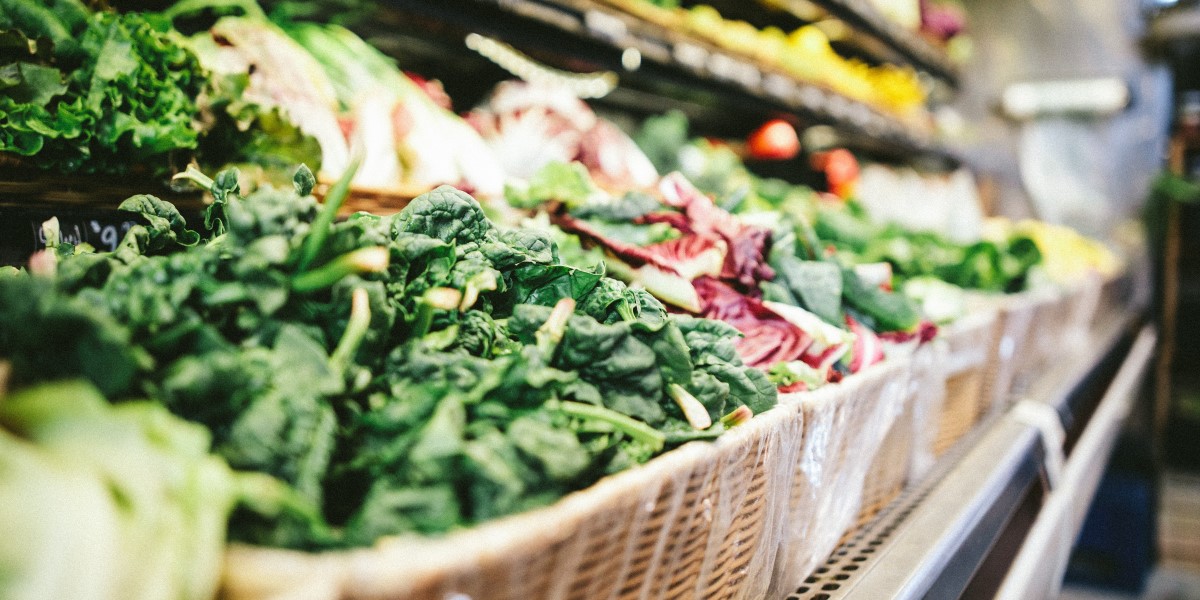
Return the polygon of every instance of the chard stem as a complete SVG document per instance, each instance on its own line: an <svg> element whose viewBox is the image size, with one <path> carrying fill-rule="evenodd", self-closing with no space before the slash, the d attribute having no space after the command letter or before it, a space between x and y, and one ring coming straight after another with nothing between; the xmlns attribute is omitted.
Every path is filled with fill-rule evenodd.
<svg viewBox="0 0 1200 600"><path fill-rule="evenodd" d="M753 411L747 406L743 405L732 411L721 418L720 422L727 428L731 428L748 422L753 416Z"/></svg>
<svg viewBox="0 0 1200 600"><path fill-rule="evenodd" d="M573 315L576 304L573 298L567 297L559 300L552 310L547 320L535 333L535 337L537 348L548 362L557 346L564 336L569 319Z"/></svg>
<svg viewBox="0 0 1200 600"><path fill-rule="evenodd" d="M417 302L417 312L412 328L411 335L416 338L421 338L428 334L431 326L435 310L456 310L461 300L461 292L452 288L439 287L427 290Z"/></svg>
<svg viewBox="0 0 1200 600"><path fill-rule="evenodd" d="M706 408L697 398L680 385L672 383L668 387L668 393L682 411L687 421L694 428L700 430L708 429L713 424Z"/></svg>
<svg viewBox="0 0 1200 600"><path fill-rule="evenodd" d="M486 291L495 291L498 286L498 281L493 271L488 270L480 273L468 281L465 286L462 299L458 307L460 311L468 311L478 300L480 293Z"/></svg>

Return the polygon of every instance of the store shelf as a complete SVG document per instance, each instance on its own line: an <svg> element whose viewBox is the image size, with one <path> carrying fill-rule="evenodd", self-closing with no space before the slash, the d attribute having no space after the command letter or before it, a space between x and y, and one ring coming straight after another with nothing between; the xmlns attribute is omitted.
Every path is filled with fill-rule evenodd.
<svg viewBox="0 0 1200 600"><path fill-rule="evenodd" d="M844 132L849 144L858 139L871 141L875 152L890 152L897 157L930 156L956 166L960 160L926 134L866 104L833 91L757 65L751 58L739 56L704 40L697 39L607 5L589 0L449 0L433 3L416 0L390 0L385 4L393 11L493 37L555 67L575 69L607 69L619 73L623 85L635 90L636 99L625 98L624 108L637 107L644 111L661 111L673 106L666 99L695 107L726 107L724 119L752 119L758 122L771 113L793 113L803 125L831 125ZM660 100L647 106L645 99L657 95Z"/></svg>
<svg viewBox="0 0 1200 600"><path fill-rule="evenodd" d="M1003 600L1016 600L1027 598L1054 597L1059 591L1072 546L1081 528L1122 425L1131 412L1154 351L1157 334L1148 327L1141 332L1075 445L1053 489L1026 538L996 597Z"/></svg>
<svg viewBox="0 0 1200 600"><path fill-rule="evenodd" d="M821 6L856 30L864 32L898 53L915 67L943 80L956 87L961 83L958 69L944 50L935 46L919 34L891 21L879 11L867 0L815 0L817 5ZM807 14L807 6L814 0L776 0L776 4L798 15Z"/></svg>
<svg viewBox="0 0 1200 600"><path fill-rule="evenodd" d="M1194 43L1200 39L1200 6L1192 5L1165 10L1151 20L1145 41L1152 45L1165 45L1189 43Z"/></svg>
<svg viewBox="0 0 1200 600"><path fill-rule="evenodd" d="M1042 592L1061 580L1067 554L1083 519L1120 426L1130 410L1153 351L1155 336L1149 327L1134 335L1138 319L1129 315L1100 329L1066 367L1053 370L1021 396L1029 403L991 418L941 460L933 471L849 540L789 600L832 600L844 598L922 598L989 597L1000 589L1011 598L1053 597ZM1051 417L1041 424L1029 415L1040 412ZM1043 441L1058 438L1060 443Z"/></svg>

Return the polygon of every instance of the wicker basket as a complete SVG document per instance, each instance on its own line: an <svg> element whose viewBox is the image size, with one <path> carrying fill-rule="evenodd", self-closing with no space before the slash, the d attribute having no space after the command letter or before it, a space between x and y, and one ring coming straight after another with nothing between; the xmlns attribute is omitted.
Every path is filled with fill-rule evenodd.
<svg viewBox="0 0 1200 600"><path fill-rule="evenodd" d="M946 405L949 373L948 366L953 366L949 355L950 347L941 336L946 336L944 327L939 338L924 346L913 356L909 386L912 405L911 411L913 438L910 450L909 480L918 480L924 477L934 465L938 456L933 450L938 437L941 420L940 416ZM959 354L960 361L969 355Z"/></svg>
<svg viewBox="0 0 1200 600"><path fill-rule="evenodd" d="M942 372L945 376L944 389L944 400L936 418L937 427L932 442L932 455L941 456L977 424L990 406L984 390L987 375L997 353L995 349L997 337L1003 326L1003 319L994 310L983 310L971 314L944 328L939 338L945 354Z"/></svg>
<svg viewBox="0 0 1200 600"><path fill-rule="evenodd" d="M835 547L844 534L853 526L862 506L862 494L867 473L890 428L903 411L911 368L911 357L888 361L835 385L804 393L781 397L781 404L799 406L804 422L804 435L790 469L791 490L785 510L784 524L769 595L781 597L794 590Z"/></svg>
<svg viewBox="0 0 1200 600"><path fill-rule="evenodd" d="M1029 300L1032 304L1032 315L1028 333L1024 344L1017 347L1018 351L1014 357L1016 364L1011 390L1017 394L1024 393L1046 370L1053 362L1048 363L1046 358L1055 356L1063 347L1063 339L1067 330L1071 301L1068 291L1050 287L1028 293Z"/></svg>
<svg viewBox="0 0 1200 600"><path fill-rule="evenodd" d="M1086 341L1098 308L1104 283L1098 273L1080 279L1063 288L1050 288L1036 292L1033 300L1034 308L1029 337L1020 356L1012 387L1019 392L1026 390L1039 378L1045 375L1059 357L1079 351Z"/></svg>
<svg viewBox="0 0 1200 600"><path fill-rule="evenodd" d="M314 554L234 545L228 553L221 597L227 599L266 598L344 599L359 598L442 600L456 596L497 599L688 598L753 598L763 596L783 526L781 509L790 490L789 478L774 477L795 455L803 437L803 412L795 405L779 407L728 433L715 443L690 443L637 468L607 478L548 507L485 524L437 539L408 538L383 541L372 549Z"/></svg>
<svg viewBox="0 0 1200 600"><path fill-rule="evenodd" d="M853 523L842 538L851 534L871 520L874 516L900 494L907 482L911 462L914 437L911 400L905 402L905 410L888 430L866 473L861 494L861 505Z"/></svg>
<svg viewBox="0 0 1200 600"><path fill-rule="evenodd" d="M907 384L901 413L888 430L867 472L862 489L862 504L855 523L843 537L850 535L867 523L901 493L910 480L921 477L934 463L935 457L931 450L932 440L937 434L936 417L944 406L947 356L945 343L928 343L920 346L906 359L909 364L904 380Z"/></svg>
<svg viewBox="0 0 1200 600"><path fill-rule="evenodd" d="M1073 297L1072 304L1068 317L1069 329L1065 342L1070 350L1082 348L1088 340L1088 335L1097 319L1102 305L1106 288L1114 278L1106 279L1098 273L1093 273L1080 282Z"/></svg>
<svg viewBox="0 0 1200 600"><path fill-rule="evenodd" d="M690 443L627 472L611 476L550 506L433 539L413 537L384 540L371 549L316 554L234 545L227 554L221 598L386 599L443 600L447 598L532 599L749 599L794 589L832 550L862 512L864 490L877 502L903 485L911 453L894 450L913 443L918 402L913 375L915 356L891 360L833 386L783 397L779 406L711 443Z"/></svg>
<svg viewBox="0 0 1200 600"><path fill-rule="evenodd" d="M999 298L991 303L998 311L996 332L991 344L983 377L980 410L984 413L1000 410L1008 404L1016 376L1024 356L1028 356L1028 348L1039 299L1027 293L1021 293Z"/></svg>

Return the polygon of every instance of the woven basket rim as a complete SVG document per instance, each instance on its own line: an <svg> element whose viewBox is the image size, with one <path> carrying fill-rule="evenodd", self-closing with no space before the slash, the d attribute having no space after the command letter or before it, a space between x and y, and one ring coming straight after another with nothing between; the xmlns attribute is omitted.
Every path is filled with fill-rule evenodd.
<svg viewBox="0 0 1200 600"><path fill-rule="evenodd" d="M458 572L487 560L571 536L580 523L606 507L625 502L665 480L720 462L725 454L762 440L775 428L799 417L796 407L781 404L710 442L694 441L673 449L645 463L605 477L585 488L566 495L549 505L502 517L435 537L426 537L414 534L383 538L370 547L310 552L232 542L227 549L227 565L237 565L238 572L258 567L268 571L308 572L327 569L340 577L381 579L390 575L415 580L438 573Z"/></svg>
<svg viewBox="0 0 1200 600"><path fill-rule="evenodd" d="M340 597L337 590L360 589L386 589L398 596L430 580L468 576L481 566L568 540L589 521L609 510L629 512L644 510L635 503L647 499L646 491L661 489L665 482L681 481L702 470L719 469L724 462L792 427L803 426L807 412L819 406L827 406L908 372L912 359L907 356L878 364L840 382L813 391L782 395L778 405L711 442L689 442L640 465L603 478L589 487L571 493L549 505L471 526L437 537L406 535L381 539L371 547L313 552L231 543L226 552L226 582L234 589L253 589L259 582L316 578L331 590L329 597ZM654 510L654 506L646 505L644 511Z"/></svg>

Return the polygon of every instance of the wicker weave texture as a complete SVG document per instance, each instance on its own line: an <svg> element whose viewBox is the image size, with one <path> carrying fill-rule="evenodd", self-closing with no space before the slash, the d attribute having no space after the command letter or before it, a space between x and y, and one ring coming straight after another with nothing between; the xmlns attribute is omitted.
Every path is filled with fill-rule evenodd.
<svg viewBox="0 0 1200 600"><path fill-rule="evenodd" d="M985 412L999 409L1007 404L1012 386L1023 356L1027 353L1027 345L1039 300L1027 294L1016 294L999 302L999 313L996 339L989 346L989 353L983 378L981 410Z"/></svg>
<svg viewBox="0 0 1200 600"><path fill-rule="evenodd" d="M945 354L942 371L944 398L936 417L932 422L936 423L936 431L931 437L931 454L935 457L942 455L976 425L987 408L983 387L990 360L996 357L994 346L1001 327L1002 317L994 310L988 308L943 329L939 342Z"/></svg>
<svg viewBox="0 0 1200 600"><path fill-rule="evenodd" d="M236 546L227 555L222 598L384 599L443 600L447 598L532 599L599 599L756 598L764 595L784 525L782 508L792 487L786 473L802 442L805 416L798 406L781 406L730 432L715 444L691 443L637 468L612 476L551 506L434 539L407 538L382 542L373 549L315 554Z"/></svg>
<svg viewBox="0 0 1200 600"><path fill-rule="evenodd" d="M907 358L887 362L836 385L782 399L783 403L797 403L801 407L806 427L803 443L793 465L792 488L786 508L787 527L781 538L769 596L781 596L793 590L834 549L844 533L853 525L862 505L862 491L868 470L889 429L903 411L911 361Z"/></svg>
<svg viewBox="0 0 1200 600"><path fill-rule="evenodd" d="M228 551L222 597L231 600L250 598L456 600L482 598L506 600L756 599L796 588L867 511L878 507L905 484L926 417L939 409L941 395L927 392L933 382L944 381L945 349L933 344L817 391L785 396L778 407L729 432L715 443L692 443L672 451L643 466L609 477L552 505L435 539L407 538L382 541L375 548L317 554L237 546Z"/></svg>

